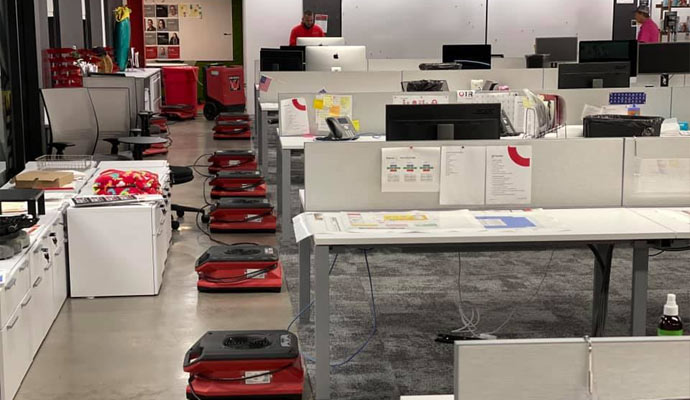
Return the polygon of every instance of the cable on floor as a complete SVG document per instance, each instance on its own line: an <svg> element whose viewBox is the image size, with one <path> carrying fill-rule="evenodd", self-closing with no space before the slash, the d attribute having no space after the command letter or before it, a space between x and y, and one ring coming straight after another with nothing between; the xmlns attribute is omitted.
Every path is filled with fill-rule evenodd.
<svg viewBox="0 0 690 400"><path fill-rule="evenodd" d="M468 317L463 308L462 287L461 283L462 269L462 258L458 252L458 283L459 305L460 316L463 326L451 332L454 333L469 333L476 337L480 337L483 335L495 335L501 331L512 319L517 312L519 305L514 306L506 320L493 330L489 332L479 332L478 324L481 320L479 311L474 307L471 313ZM534 293L528 298L527 302L532 302L541 291L543 285L550 271L555 252L555 250L552 250L548 261L544 269L544 273Z"/></svg>

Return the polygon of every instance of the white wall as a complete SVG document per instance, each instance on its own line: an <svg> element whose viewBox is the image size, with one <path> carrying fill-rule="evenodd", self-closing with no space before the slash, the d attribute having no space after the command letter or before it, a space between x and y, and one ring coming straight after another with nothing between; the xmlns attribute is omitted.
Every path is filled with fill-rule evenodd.
<svg viewBox="0 0 690 400"><path fill-rule="evenodd" d="M254 61L259 58L260 49L264 47L277 47L288 44L291 29L300 22L302 11L302 0L243 0L243 14L244 64L247 95L247 107L249 114L254 113Z"/></svg>

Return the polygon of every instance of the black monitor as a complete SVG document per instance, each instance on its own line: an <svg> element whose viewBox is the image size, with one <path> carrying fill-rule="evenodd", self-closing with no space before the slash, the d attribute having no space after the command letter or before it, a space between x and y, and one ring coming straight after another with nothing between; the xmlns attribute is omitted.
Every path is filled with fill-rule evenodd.
<svg viewBox="0 0 690 400"><path fill-rule="evenodd" d="M635 40L603 40L599 41L583 41L579 43L579 63L602 62L630 62L631 72L631 76L637 76L638 42Z"/></svg>
<svg viewBox="0 0 690 400"><path fill-rule="evenodd" d="M260 49L260 71L304 71L304 53L298 50L266 49Z"/></svg>
<svg viewBox="0 0 690 400"><path fill-rule="evenodd" d="M590 63L568 64L560 64L558 72L559 77L558 82L558 89L565 89L596 88L623 88L630 87L630 62L608 62L606 63Z"/></svg>
<svg viewBox="0 0 690 400"><path fill-rule="evenodd" d="M386 105L386 141L447 140L477 140L500 139L500 126L501 108L500 104L439 104L435 105Z"/></svg>
<svg viewBox="0 0 690 400"><path fill-rule="evenodd" d="M478 44L476 45L443 45L442 54L442 59L444 63L459 63L462 65L462 69L491 69L491 45Z"/></svg>
<svg viewBox="0 0 690 400"><path fill-rule="evenodd" d="M639 55L638 57L639 63L638 73L653 73L657 74L666 73L690 73L690 42L676 42L672 43L639 44Z"/></svg>
<svg viewBox="0 0 690 400"><path fill-rule="evenodd" d="M578 37L550 37L548 38L535 38L535 53L538 54L548 55L548 62L577 62L578 42Z"/></svg>

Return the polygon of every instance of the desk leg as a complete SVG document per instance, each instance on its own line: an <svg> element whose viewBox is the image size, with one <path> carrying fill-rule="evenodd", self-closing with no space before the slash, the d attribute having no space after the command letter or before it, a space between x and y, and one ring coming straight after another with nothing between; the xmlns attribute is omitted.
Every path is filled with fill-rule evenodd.
<svg viewBox="0 0 690 400"><path fill-rule="evenodd" d="M283 237L288 238L290 237L292 225L291 222L291 151L279 148L281 162L279 166L280 170L280 181L279 185L281 217L281 222Z"/></svg>
<svg viewBox="0 0 690 400"><path fill-rule="evenodd" d="M268 125L269 127L268 118L268 112L262 110L262 117L261 130L259 140L259 147L260 145L259 153L262 155L260 159L260 163L264 170L268 172L269 165L268 160Z"/></svg>
<svg viewBox="0 0 690 400"><path fill-rule="evenodd" d="M316 376L315 383L317 400L325 400L330 398L330 354L329 331L329 320L330 316L329 311L329 246L315 246L315 322Z"/></svg>
<svg viewBox="0 0 690 400"><path fill-rule="evenodd" d="M310 272L311 252L312 242L310 238L306 238L299 242L298 248L299 254L299 312L303 311L311 303L310 284ZM310 320L311 309L303 313L300 318L300 323L308 323Z"/></svg>
<svg viewBox="0 0 690 400"><path fill-rule="evenodd" d="M634 336L646 336L646 330L647 295L648 285L648 274L649 252L649 247L641 243L635 243L633 246L633 256L632 265L633 269L632 276L632 298L631 321L632 319L631 334Z"/></svg>
<svg viewBox="0 0 690 400"><path fill-rule="evenodd" d="M255 105L253 139L252 146L257 152L259 159L260 166L263 166L263 156L260 152L260 138L262 130L262 113L259 106L258 101L255 100ZM268 172L260 168L266 173Z"/></svg>
<svg viewBox="0 0 690 400"><path fill-rule="evenodd" d="M593 287L592 327L592 337L604 336L605 325L608 309L608 303L610 280L611 268L613 252L613 245L595 245L602 258L605 265L601 265L595 256Z"/></svg>

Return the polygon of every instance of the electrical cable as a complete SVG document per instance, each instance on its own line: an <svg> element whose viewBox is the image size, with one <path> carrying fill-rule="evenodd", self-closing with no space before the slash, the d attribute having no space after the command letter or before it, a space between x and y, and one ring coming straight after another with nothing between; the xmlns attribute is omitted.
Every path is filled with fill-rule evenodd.
<svg viewBox="0 0 690 400"><path fill-rule="evenodd" d="M202 228L200 221L200 216L205 214L204 210L210 207L209 205L202 207L197 214L196 219L196 224L197 228L213 242L224 246L233 246L233 244L227 243L214 238L213 237L211 233Z"/></svg>
<svg viewBox="0 0 690 400"><path fill-rule="evenodd" d="M660 255L666 252L664 251L666 250L661 250L656 253L648 255L650 256L648 257L655 257Z"/></svg>
<svg viewBox="0 0 690 400"><path fill-rule="evenodd" d="M278 267L278 262L268 267L250 272L240 275L224 278L215 278L209 277L203 273L199 273L199 278L213 283L237 283L244 282L263 275L268 273L274 270Z"/></svg>
<svg viewBox="0 0 690 400"><path fill-rule="evenodd" d="M472 313L469 318L464 311L463 306L462 289L461 285L462 265L462 259L459 252L458 255L458 282L459 308L461 321L464 325L462 327L452 331L453 333L468 332L478 338L482 333L478 331L478 325L481 318L478 309L475 314L475 309L472 310ZM544 283L550 271L555 252L555 250L552 250L548 261L544 269L544 273L534 293L528 298L527 302L532 302L537 296L540 293ZM512 319L517 312L519 307L517 304L512 310L506 320L493 330L484 334L495 335L505 327Z"/></svg>
<svg viewBox="0 0 690 400"><path fill-rule="evenodd" d="M315 301L313 299L310 303L301 310L300 311L289 324L286 330L290 330L294 323L307 311L312 307ZM335 254L335 256L332 263L328 273L329 277L332 272L336 264L338 258L338 254ZM288 290L289 292L289 287Z"/></svg>
<svg viewBox="0 0 690 400"><path fill-rule="evenodd" d="M192 168L194 172L203 177L213 177L213 175L206 174L199 172L195 167L206 166L208 165L202 165L196 164L204 157L209 157L213 155L213 154L208 153L200 155L191 165L184 166L190 168Z"/></svg>
<svg viewBox="0 0 690 400"><path fill-rule="evenodd" d="M206 187L209 181L212 177L211 176L207 176L204 181L202 188L203 199L206 205L209 206L213 205L213 203L210 203L207 198L206 191Z"/></svg>

